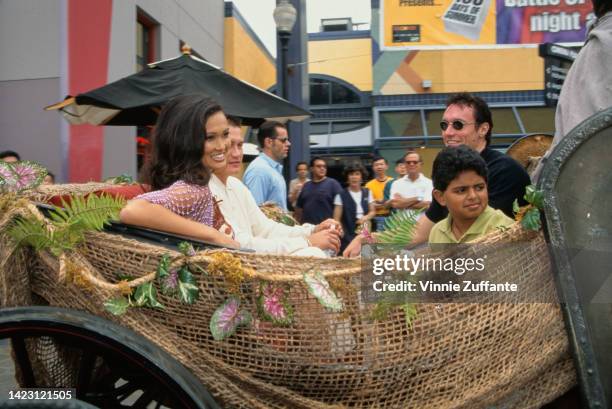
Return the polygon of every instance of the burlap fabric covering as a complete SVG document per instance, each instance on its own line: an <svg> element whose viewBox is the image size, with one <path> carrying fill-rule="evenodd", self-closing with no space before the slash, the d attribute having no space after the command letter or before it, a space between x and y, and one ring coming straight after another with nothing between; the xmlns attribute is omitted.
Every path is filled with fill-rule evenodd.
<svg viewBox="0 0 612 409"><path fill-rule="evenodd" d="M178 252L104 233L89 233L85 246L58 259L50 254L24 249L16 251L4 233L10 221L19 214L37 211L22 202L0 216L1 251L0 286L2 306L25 305L41 303L87 311L133 329L163 348L192 371L224 407L265 408L321 408L344 407L419 408L537 408L561 395L576 383L559 306L553 303L525 304L418 304L418 316L410 330L406 325L402 311L396 309L385 319L376 321L371 318L373 306L360 300L360 261L352 259L324 259L232 253L240 262L246 277L239 287L242 303L256 317L256 290L262 280L288 285L289 299L295 310L294 323L288 327L275 327L256 318L251 328L242 328L233 336L222 341L212 340L208 323L214 311L228 296L228 281L223 275L197 273L201 298L191 307L159 294L164 310L133 308L119 318L103 310L103 303L117 294L116 271L139 277L137 283L152 279L162 254L171 254L174 266L188 261L209 269L221 259L214 251L200 252L188 260ZM480 251L486 252L502 240L528 240L530 245L512 258L489 264L517 277L542 299L556 300L548 256L542 234L527 233L517 225L508 231L491 235L481 242ZM302 280L302 273L310 268L321 271L344 302L344 312L336 313L325 310L307 290ZM39 346L44 375L51 387L70 383L70 363L61 362L67 354L51 353ZM81 284L77 285L64 278L75 275L81 277Z"/></svg>

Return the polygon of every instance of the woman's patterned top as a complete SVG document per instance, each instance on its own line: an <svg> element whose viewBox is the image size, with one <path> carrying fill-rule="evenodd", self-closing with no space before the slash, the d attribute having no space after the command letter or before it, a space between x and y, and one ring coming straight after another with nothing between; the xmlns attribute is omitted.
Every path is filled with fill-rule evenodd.
<svg viewBox="0 0 612 409"><path fill-rule="evenodd" d="M214 215L213 196L208 186L203 186L191 184L178 180L168 187L163 189L142 194L134 199L142 199L154 204L160 205L183 217L214 227Z"/></svg>

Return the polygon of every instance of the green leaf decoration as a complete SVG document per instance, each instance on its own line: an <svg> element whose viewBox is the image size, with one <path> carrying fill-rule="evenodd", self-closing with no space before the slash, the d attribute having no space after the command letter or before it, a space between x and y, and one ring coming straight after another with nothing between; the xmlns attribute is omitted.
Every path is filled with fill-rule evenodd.
<svg viewBox="0 0 612 409"><path fill-rule="evenodd" d="M161 258L160 262L158 266L156 275L162 294L167 295L172 295L176 293L178 289L178 272L176 269L171 272L168 270L170 265L170 256L167 254L163 254Z"/></svg>
<svg viewBox="0 0 612 409"><path fill-rule="evenodd" d="M210 330L213 337L217 341L222 340L234 334L239 326L246 326L250 324L252 320L251 314L247 311L240 309L240 300L236 297L229 297L221 306L216 309L211 318L210 325Z"/></svg>
<svg viewBox="0 0 612 409"><path fill-rule="evenodd" d="M410 212L406 212L400 211L393 214L386 218L384 231L377 234L376 241L383 244L396 244L405 245L412 241L417 220L421 212L415 214Z"/></svg>
<svg viewBox="0 0 612 409"><path fill-rule="evenodd" d="M536 189L535 185L530 185L526 187L526 192L524 197L526 201L539 209L543 209L544 196L542 191Z"/></svg>
<svg viewBox="0 0 612 409"><path fill-rule="evenodd" d="M291 216L284 214L283 214L280 219L280 223L284 224L288 226L295 226L297 223L294 218L291 217Z"/></svg>
<svg viewBox="0 0 612 409"><path fill-rule="evenodd" d="M390 311L394 306L394 305L383 298L376 303L370 315L370 319L377 321L381 321L387 319Z"/></svg>
<svg viewBox="0 0 612 409"><path fill-rule="evenodd" d="M118 297L113 299L109 300L104 303L104 308L109 312L114 315L123 315L127 310L130 305L129 300L125 297Z"/></svg>
<svg viewBox="0 0 612 409"><path fill-rule="evenodd" d="M335 312L339 312L342 311L343 307L342 301L337 296L331 288L328 282L322 274L321 272L317 272L307 273L309 272L303 274L303 278L309 291L319 302L323 306Z"/></svg>
<svg viewBox="0 0 612 409"><path fill-rule="evenodd" d="M262 283L260 286L260 294L257 300L258 314L265 320L277 325L284 326L290 325L293 321L293 310L290 304L288 303L285 289L279 286L275 286L269 283Z"/></svg>
<svg viewBox="0 0 612 409"><path fill-rule="evenodd" d="M413 322L414 320L417 316L417 312L416 305L412 303L406 303L401 306L405 316L405 322L409 329L413 329Z"/></svg>
<svg viewBox="0 0 612 409"><path fill-rule="evenodd" d="M130 184L134 182L132 176L126 173L125 173L118 176L106 178L104 181L105 183L118 184Z"/></svg>
<svg viewBox="0 0 612 409"><path fill-rule="evenodd" d="M182 302L188 304L192 304L198 300L199 294L199 289L197 283L195 279L191 273L186 267L182 267L178 272L178 283L179 297Z"/></svg>
<svg viewBox="0 0 612 409"><path fill-rule="evenodd" d="M538 231L541 227L540 212L537 208L533 207L528 210L523 216L521 223L522 227L528 230Z"/></svg>
<svg viewBox="0 0 612 409"><path fill-rule="evenodd" d="M119 281L130 281L134 280L135 277L129 274L124 273L120 271L116 271L115 274L115 275Z"/></svg>
<svg viewBox="0 0 612 409"><path fill-rule="evenodd" d="M90 194L86 199L81 196L73 195L68 203L64 201L64 208L55 207L49 214L50 221L54 228L54 233L50 232L43 223L33 216L18 220L8 232L18 245L29 245L38 250L47 249L57 256L63 251L73 249L84 240L85 231L96 230L101 230L109 220L118 218L118 214L125 202L122 198L113 198L107 195L98 196Z"/></svg>
<svg viewBox="0 0 612 409"><path fill-rule="evenodd" d="M512 206L513 212L515 215L519 213L520 211L520 207L518 201L518 199L515 199Z"/></svg>
<svg viewBox="0 0 612 409"><path fill-rule="evenodd" d="M163 309L164 307L157 299L157 291L152 282L148 282L138 286L134 294L134 301L137 306L146 306Z"/></svg>
<svg viewBox="0 0 612 409"><path fill-rule="evenodd" d="M192 244L184 241L178 244L178 250L184 255L190 257L195 256L196 252Z"/></svg>

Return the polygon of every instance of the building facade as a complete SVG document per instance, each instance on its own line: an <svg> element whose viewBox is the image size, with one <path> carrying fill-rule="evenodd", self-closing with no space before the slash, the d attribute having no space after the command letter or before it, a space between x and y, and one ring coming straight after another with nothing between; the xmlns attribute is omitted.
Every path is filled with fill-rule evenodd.
<svg viewBox="0 0 612 409"><path fill-rule="evenodd" d="M126 173L135 177L137 170L137 131L135 127L96 127L87 125L71 126L55 111L45 112L43 108L63 99L66 95L75 95L106 84L136 72L149 62L177 57L183 44L188 42L195 54L218 66L224 65L224 5L222 0L100 0L92 1L70 0L5 0L0 3L0 100L4 109L0 113L0 150L9 149L19 152L23 158L39 162L55 173L59 182L83 182Z"/></svg>

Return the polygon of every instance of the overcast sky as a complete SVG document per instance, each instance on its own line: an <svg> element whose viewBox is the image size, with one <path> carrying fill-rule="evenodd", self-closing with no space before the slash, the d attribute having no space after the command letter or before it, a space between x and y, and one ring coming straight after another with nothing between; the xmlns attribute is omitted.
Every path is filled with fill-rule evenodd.
<svg viewBox="0 0 612 409"><path fill-rule="evenodd" d="M306 0L307 14L307 29L308 33L320 31L320 21L325 18L348 17L352 18L353 23L368 23L358 27L361 29L368 29L369 27L371 12L371 0ZM232 0L242 15L259 37L273 55L276 55L275 36L275 25L272 14L276 4L276 0Z"/></svg>

